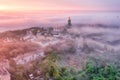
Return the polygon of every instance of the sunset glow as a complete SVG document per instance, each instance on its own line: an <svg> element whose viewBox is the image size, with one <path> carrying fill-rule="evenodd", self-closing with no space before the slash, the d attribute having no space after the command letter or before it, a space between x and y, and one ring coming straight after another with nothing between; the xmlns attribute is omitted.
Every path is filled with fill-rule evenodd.
<svg viewBox="0 0 120 80"><path fill-rule="evenodd" d="M87 0L19 0L21 1L15 0L0 0L0 10L5 11L24 11L28 10L26 11L41 10L120 10L119 7L120 7L119 3L120 5L120 1L116 0L112 1L114 0L107 0L103 1L99 0L91 0L90 2Z"/></svg>
<svg viewBox="0 0 120 80"><path fill-rule="evenodd" d="M10 8L8 6L4 6L0 5L0 10L9 10Z"/></svg>

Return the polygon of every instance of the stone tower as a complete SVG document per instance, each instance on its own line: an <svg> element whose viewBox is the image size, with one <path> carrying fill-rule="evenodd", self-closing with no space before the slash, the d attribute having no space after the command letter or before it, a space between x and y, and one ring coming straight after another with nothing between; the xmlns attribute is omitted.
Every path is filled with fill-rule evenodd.
<svg viewBox="0 0 120 80"><path fill-rule="evenodd" d="M68 27L72 26L71 22L71 18L69 16L68 21Z"/></svg>

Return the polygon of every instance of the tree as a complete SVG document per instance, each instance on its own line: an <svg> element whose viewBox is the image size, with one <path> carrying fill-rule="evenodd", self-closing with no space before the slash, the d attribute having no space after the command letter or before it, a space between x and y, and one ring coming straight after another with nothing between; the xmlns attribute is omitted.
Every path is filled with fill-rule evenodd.
<svg viewBox="0 0 120 80"><path fill-rule="evenodd" d="M51 78L56 79L60 76L59 71L59 69L56 62L57 56L56 54L52 53L50 54L48 54L46 58L43 62L42 64L43 66L42 65L42 70L45 70L43 71L45 75L45 76L47 79Z"/></svg>

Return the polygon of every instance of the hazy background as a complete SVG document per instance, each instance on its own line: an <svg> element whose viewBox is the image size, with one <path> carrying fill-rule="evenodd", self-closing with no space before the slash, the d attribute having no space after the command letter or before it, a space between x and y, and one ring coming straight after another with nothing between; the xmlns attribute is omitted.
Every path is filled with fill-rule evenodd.
<svg viewBox="0 0 120 80"><path fill-rule="evenodd" d="M69 16L71 17L72 21L72 23L73 25L78 24L99 24L114 26L119 26L120 24L120 12L101 12L97 11L91 12L86 12L74 11L72 12L62 12L58 13L60 12L51 13L47 14L49 13L40 13L42 12L36 13L25 13L17 14L17 15L13 13L9 14L8 13L4 14L1 14L0 12L0 31L3 31L15 29L24 28L37 26L44 27L59 26L63 25L62 26L67 24L67 20Z"/></svg>
<svg viewBox="0 0 120 80"><path fill-rule="evenodd" d="M72 20L72 24L100 24L115 25L119 26L120 19L119 14L120 8L120 0L0 0L0 31L4 31L9 30L22 28L38 26L55 26L66 25L68 17L70 16Z"/></svg>

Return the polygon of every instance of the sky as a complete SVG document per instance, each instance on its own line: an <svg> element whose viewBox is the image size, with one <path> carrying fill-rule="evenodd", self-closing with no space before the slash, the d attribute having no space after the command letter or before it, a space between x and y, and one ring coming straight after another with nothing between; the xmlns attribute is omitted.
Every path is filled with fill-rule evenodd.
<svg viewBox="0 0 120 80"><path fill-rule="evenodd" d="M35 11L44 10L95 10L99 11L102 10L111 11L109 10L114 11L112 10L119 11L120 9L120 0L0 0L0 11L31 11L35 10L33 11L37 10Z"/></svg>

